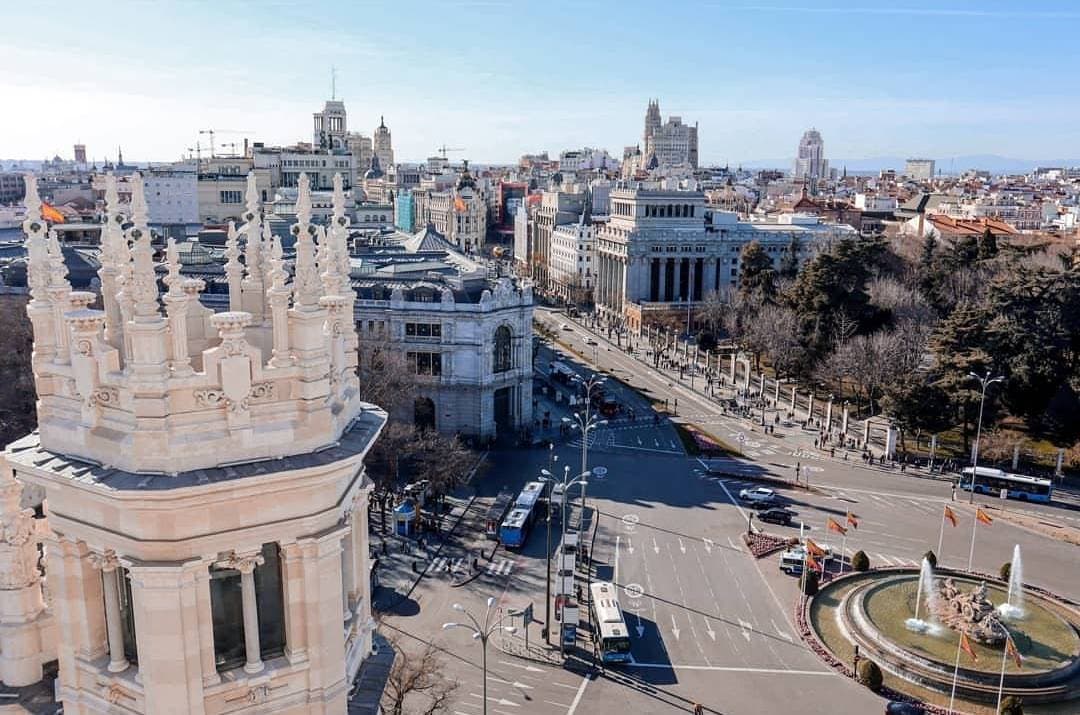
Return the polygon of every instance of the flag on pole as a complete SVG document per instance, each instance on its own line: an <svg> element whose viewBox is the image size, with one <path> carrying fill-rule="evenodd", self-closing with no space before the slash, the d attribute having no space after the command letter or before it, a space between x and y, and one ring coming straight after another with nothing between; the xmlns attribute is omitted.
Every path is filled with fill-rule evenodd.
<svg viewBox="0 0 1080 715"><path fill-rule="evenodd" d="M41 207L41 216L47 221L54 223L64 223L65 219L64 215L54 207L45 202L42 202Z"/></svg>
<svg viewBox="0 0 1080 715"><path fill-rule="evenodd" d="M857 516L850 512L847 512L846 517L847 524L853 528L857 529L859 524L859 520Z"/></svg>
<svg viewBox="0 0 1080 715"><path fill-rule="evenodd" d="M973 662L978 662L978 658L971 645L967 637L966 631L961 631L959 647L971 658Z"/></svg>
<svg viewBox="0 0 1080 715"><path fill-rule="evenodd" d="M1019 653L1011 636L1008 636L1006 640L1005 651L1006 655L1012 658L1018 668L1022 668L1023 662L1023 658L1020 653Z"/></svg>
<svg viewBox="0 0 1080 715"><path fill-rule="evenodd" d="M810 539L806 539L806 549L812 556L821 557L825 556L826 554L825 550L823 549Z"/></svg>
<svg viewBox="0 0 1080 715"><path fill-rule="evenodd" d="M992 525L993 520L988 513L984 512L981 508L977 508L976 515L976 519L980 522L986 525Z"/></svg>
<svg viewBox="0 0 1080 715"><path fill-rule="evenodd" d="M815 559L814 554L808 551L806 560L807 568L821 572L822 570L821 566Z"/></svg>
<svg viewBox="0 0 1080 715"><path fill-rule="evenodd" d="M955 513L949 506L945 505L944 508L944 518L948 520L954 528L958 525L958 521L957 517Z"/></svg>
<svg viewBox="0 0 1080 715"><path fill-rule="evenodd" d="M832 531L842 534L847 534L847 528L843 526L835 520L833 518L829 517L827 521L827 528Z"/></svg>

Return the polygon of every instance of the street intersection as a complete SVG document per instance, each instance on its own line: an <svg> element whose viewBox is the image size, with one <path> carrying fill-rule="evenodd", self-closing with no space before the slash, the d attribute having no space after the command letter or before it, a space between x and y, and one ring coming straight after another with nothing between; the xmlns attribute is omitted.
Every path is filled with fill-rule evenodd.
<svg viewBox="0 0 1080 715"><path fill-rule="evenodd" d="M686 713L698 703L711 713L881 713L882 699L826 667L801 641L792 622L797 581L779 571L776 557L754 560L741 540L749 511L736 497L741 489L758 486L765 477L796 516L790 527L754 524L778 535L797 536L800 530L845 557L863 549L873 565L916 566L928 549L937 551L944 506L950 503L960 516L960 527L945 526L939 563L966 568L973 514L944 480L863 465L856 459L831 458L812 446L812 436L788 427L768 436L748 420L722 414L717 404L596 335L597 349L587 346L585 330L577 326L559 336L573 350L541 351L537 361L539 376L553 357L560 357L586 378L592 370L573 354L595 357L601 369L620 378L604 386L620 403L635 408L635 419L617 418L588 434L588 465L608 467L605 476L588 480L588 506L597 524L591 550L594 579L615 582L632 641L630 665L602 668L593 663L586 640L565 661L543 645L542 622L531 625L529 649L524 649L521 621L507 614L532 604L537 620L544 621L546 525L540 520L521 552L509 552L483 537L482 516L500 489L518 490L544 468L580 465L582 436L552 428L553 449L494 449L489 455L486 476L471 485L476 497L453 535L403 601L384 615L385 630L405 640L433 641L447 651L445 673L459 684L451 713L478 715L482 709L481 645L462 632L442 632L441 623L454 619L453 603L481 615L490 596L500 615L519 627L519 633L488 645L488 711L496 713ZM1000 521L980 530L972 564L977 571L996 572L1018 542L1024 550L1027 581L1068 596L1080 596L1073 570L1061 566L1076 561L1076 547ZM742 455L704 461L686 454L669 420L653 421L651 404L679 399L679 414L742 449ZM829 517L843 521L849 512L859 519L843 543L824 527ZM1007 506L1066 521L1080 514L1057 507L1011 504ZM572 410L549 396L539 398L557 423ZM796 468L811 488L782 485L795 479ZM538 310L539 320L564 321ZM558 541L558 521L554 521L552 544Z"/></svg>

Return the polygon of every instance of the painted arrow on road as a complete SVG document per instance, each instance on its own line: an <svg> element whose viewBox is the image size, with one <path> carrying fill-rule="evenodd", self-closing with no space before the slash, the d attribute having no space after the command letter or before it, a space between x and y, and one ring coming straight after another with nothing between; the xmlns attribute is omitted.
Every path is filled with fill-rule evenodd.
<svg viewBox="0 0 1080 715"><path fill-rule="evenodd" d="M680 551L684 554L686 553L686 548L680 536L678 539Z"/></svg>
<svg viewBox="0 0 1080 715"><path fill-rule="evenodd" d="M633 548L631 539L628 536L627 543L627 547L628 553L632 555L634 552L634 548Z"/></svg>
<svg viewBox="0 0 1080 715"><path fill-rule="evenodd" d="M704 537L703 541L705 548L708 553L711 553L714 542L710 539Z"/></svg>
<svg viewBox="0 0 1080 715"><path fill-rule="evenodd" d="M513 667L519 668L527 672L540 673L544 672L544 670L540 668L534 666L521 664L505 661L500 660L499 663L505 665Z"/></svg>
<svg viewBox="0 0 1080 715"><path fill-rule="evenodd" d="M752 624L739 618L740 629L741 627L741 633L745 640L750 641L750 633L753 629Z"/></svg>
<svg viewBox="0 0 1080 715"><path fill-rule="evenodd" d="M655 538L653 538L653 547L654 553L659 554L659 548Z"/></svg>
<svg viewBox="0 0 1080 715"><path fill-rule="evenodd" d="M716 633L712 628L707 617L703 620L705 621L706 631L710 638L714 641L716 640Z"/></svg>
<svg viewBox="0 0 1080 715"><path fill-rule="evenodd" d="M640 615L635 614L636 624L635 628L637 633L637 637L640 638L642 637L645 630L645 626L641 625Z"/></svg>
<svg viewBox="0 0 1080 715"><path fill-rule="evenodd" d="M671 614L672 628L673 634L677 641L679 638L680 630L677 625L675 614Z"/></svg>

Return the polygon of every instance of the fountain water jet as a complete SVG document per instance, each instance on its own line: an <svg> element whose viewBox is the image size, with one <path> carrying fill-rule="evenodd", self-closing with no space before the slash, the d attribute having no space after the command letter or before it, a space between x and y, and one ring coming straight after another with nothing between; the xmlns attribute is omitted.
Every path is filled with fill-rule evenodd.
<svg viewBox="0 0 1080 715"><path fill-rule="evenodd" d="M999 606L997 610L1000 616L1007 619L1020 619L1025 615L1023 585L1023 573L1020 548L1019 544L1015 544L1010 569L1010 576L1008 584L1007 601Z"/></svg>
<svg viewBox="0 0 1080 715"><path fill-rule="evenodd" d="M938 626L934 621L934 614L937 595L934 585L933 569L928 559L924 557L922 561L918 583L914 617L906 619L905 624L909 630L921 633L929 632L933 634L940 630ZM925 593L925 606L929 616L926 620L918 618L924 601Z"/></svg>

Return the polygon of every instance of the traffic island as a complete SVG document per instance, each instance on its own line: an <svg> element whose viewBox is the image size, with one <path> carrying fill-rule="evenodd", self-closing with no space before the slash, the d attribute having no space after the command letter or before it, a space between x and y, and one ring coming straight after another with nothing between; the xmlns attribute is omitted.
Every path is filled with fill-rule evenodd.
<svg viewBox="0 0 1080 715"><path fill-rule="evenodd" d="M749 533L743 533L742 539L754 557L760 559L768 556L798 543L798 539L794 537L783 537L763 532Z"/></svg>

